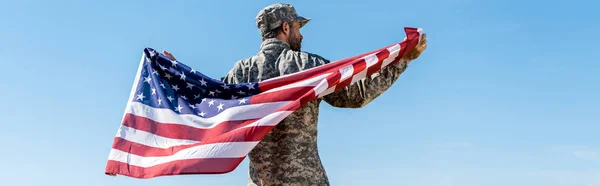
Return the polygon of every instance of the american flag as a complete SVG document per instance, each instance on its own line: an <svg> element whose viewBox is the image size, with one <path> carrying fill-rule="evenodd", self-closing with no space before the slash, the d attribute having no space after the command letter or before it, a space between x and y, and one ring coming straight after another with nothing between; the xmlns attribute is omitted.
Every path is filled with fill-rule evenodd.
<svg viewBox="0 0 600 186"><path fill-rule="evenodd" d="M310 101L333 92L376 72L382 68L396 62L418 43L423 29L405 28L407 36L404 41L377 50L341 60L300 72L263 81L237 84L225 84L218 80L213 79L178 61L170 59L150 48L144 50L125 111L109 154L105 173L109 175L123 175L136 178L151 178L159 176L189 174L211 174L226 173L235 169L260 140L284 118Z"/></svg>

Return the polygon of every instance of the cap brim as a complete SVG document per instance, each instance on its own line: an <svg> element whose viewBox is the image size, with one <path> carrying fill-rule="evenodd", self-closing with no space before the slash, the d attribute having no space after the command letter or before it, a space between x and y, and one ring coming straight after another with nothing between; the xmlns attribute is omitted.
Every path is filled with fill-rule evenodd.
<svg viewBox="0 0 600 186"><path fill-rule="evenodd" d="M306 18L301 16L297 16L296 20L294 20L300 23L300 27L302 27L308 23L311 19L310 18Z"/></svg>

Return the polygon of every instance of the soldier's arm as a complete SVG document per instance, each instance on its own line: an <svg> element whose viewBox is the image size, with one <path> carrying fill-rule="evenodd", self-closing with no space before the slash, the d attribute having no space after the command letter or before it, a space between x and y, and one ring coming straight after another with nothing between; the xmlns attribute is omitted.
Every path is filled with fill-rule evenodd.
<svg viewBox="0 0 600 186"><path fill-rule="evenodd" d="M364 106L379 96L394 83L405 69L407 65L408 60L401 60L400 62L392 64L372 75L347 86L344 88L323 97L323 100L335 107L352 108L358 108ZM280 68L280 75L285 75L301 71L308 67L315 67L329 63L330 61L318 55L305 52L293 52L291 51L284 55L284 59L280 59L279 70Z"/></svg>
<svg viewBox="0 0 600 186"><path fill-rule="evenodd" d="M323 100L335 107L348 108L359 108L366 105L378 97L396 82L396 81L405 70L409 61L405 59L401 59L396 63L394 63L382 69L378 72L364 78L337 91L323 97Z"/></svg>
<svg viewBox="0 0 600 186"><path fill-rule="evenodd" d="M378 72L373 74L339 90L323 97L324 100L331 105L336 107L353 108L359 108L366 105L375 99L393 85L403 72L404 72L411 60L418 58L423 51L427 48L427 42L426 35L423 33L422 38L412 51L398 61L382 69Z"/></svg>

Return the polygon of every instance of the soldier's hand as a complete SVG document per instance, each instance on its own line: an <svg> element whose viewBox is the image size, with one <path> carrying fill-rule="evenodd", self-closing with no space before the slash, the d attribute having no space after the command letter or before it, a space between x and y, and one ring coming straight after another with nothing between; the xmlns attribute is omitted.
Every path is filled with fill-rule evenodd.
<svg viewBox="0 0 600 186"><path fill-rule="evenodd" d="M407 54L405 58L411 61L419 57L423 51L427 48L427 43L426 34L423 34L421 39L420 41L415 47L409 54Z"/></svg>
<svg viewBox="0 0 600 186"><path fill-rule="evenodd" d="M176 60L176 58L170 53L165 50L163 50L163 54L168 57L172 60Z"/></svg>

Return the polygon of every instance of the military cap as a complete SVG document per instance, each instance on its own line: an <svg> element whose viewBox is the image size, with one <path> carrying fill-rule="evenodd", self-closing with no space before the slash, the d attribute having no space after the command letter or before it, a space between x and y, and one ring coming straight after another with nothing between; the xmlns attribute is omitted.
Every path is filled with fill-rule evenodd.
<svg viewBox="0 0 600 186"><path fill-rule="evenodd" d="M263 35L267 32L280 26L285 22L291 22L295 21L300 23L300 27L304 26L308 22L312 19L306 18L298 15L293 5L289 4L277 3L278 4L273 4L266 7L261 10L257 15L255 19L256 23L261 35Z"/></svg>

